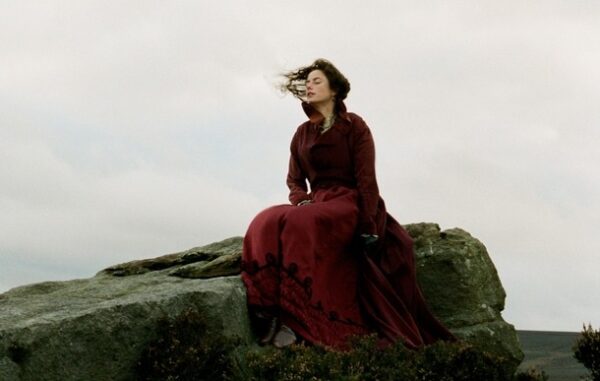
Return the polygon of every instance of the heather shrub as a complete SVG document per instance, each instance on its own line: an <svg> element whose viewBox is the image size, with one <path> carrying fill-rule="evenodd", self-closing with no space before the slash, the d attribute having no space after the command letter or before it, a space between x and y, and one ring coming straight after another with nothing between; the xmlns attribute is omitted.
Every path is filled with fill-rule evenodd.
<svg viewBox="0 0 600 381"><path fill-rule="evenodd" d="M282 350L269 349L258 352L250 352L247 356L247 372L242 379L251 380L312 381L324 380L343 381L390 381L394 380L417 381L546 381L547 375L533 371L516 375L508 374L506 370L506 360L491 355L467 343L450 343L440 342L417 351L407 350L401 343L384 349L377 348L375 336L365 338L354 340L351 350L345 352L329 351L319 347L295 346Z"/></svg>
<svg viewBox="0 0 600 381"><path fill-rule="evenodd" d="M144 350L137 366L138 381L170 381L215 380L227 379L231 374L233 370L230 354L234 345L217 335L212 335L208 332L205 321L199 313L193 310L186 310L174 319L164 318L158 322L156 339Z"/></svg>
<svg viewBox="0 0 600 381"><path fill-rule="evenodd" d="M439 342L439 343L426 347L422 350L417 352L417 362L416 366L418 373L418 377L414 380L425 381L461 381L478 380L501 381L510 380L511 376L505 370L507 366L505 358L500 357L496 357L484 352L469 344L463 343L451 343Z"/></svg>
<svg viewBox="0 0 600 381"><path fill-rule="evenodd" d="M591 379L594 381L600 381L600 330L594 330L590 324L587 326L584 325L581 335L575 343L573 349L575 358L587 368L591 371Z"/></svg>
<svg viewBox="0 0 600 381"><path fill-rule="evenodd" d="M352 345L353 349L347 352L331 351L321 347L297 345L281 350L271 348L258 352L248 352L247 357L247 370L246 379L251 381L274 380L288 381L321 380L382 380L402 379L411 380L407 376L410 369L407 360L412 354L401 346L395 346L383 351L377 348L375 335L359 339L354 339Z"/></svg>
<svg viewBox="0 0 600 381"><path fill-rule="evenodd" d="M143 352L137 367L137 379L145 381L164 380L171 381L204 380L261 381L266 380L297 381L450 381L544 381L548 379L545 374L533 371L516 375L508 374L505 359L490 354L466 342L447 343L440 342L418 350L408 350L400 343L382 349L378 347L376 335L352 339L348 351L334 351L318 346L294 345L282 350L271 347L236 347L236 342L208 332L203 316L189 309L174 319L164 318L160 320L155 338Z"/></svg>
<svg viewBox="0 0 600 381"><path fill-rule="evenodd" d="M539 370L535 368L530 368L532 369L529 369L525 372L521 372L516 375L515 376L514 380L517 381L548 381L549 379L548 375L542 370Z"/></svg>

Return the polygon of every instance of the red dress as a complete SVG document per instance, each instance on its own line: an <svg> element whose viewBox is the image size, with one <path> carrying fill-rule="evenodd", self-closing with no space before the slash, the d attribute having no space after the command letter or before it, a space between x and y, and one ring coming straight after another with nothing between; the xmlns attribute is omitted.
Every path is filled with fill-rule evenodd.
<svg viewBox="0 0 600 381"><path fill-rule="evenodd" d="M401 340L409 347L415 348L439 339L453 339L452 334L436 320L427 308L416 282L414 255L411 237L386 211L378 190L375 174L375 154L372 136L366 124L358 115L347 112L343 102L338 102L336 119L332 127L322 135L319 127L324 117L310 105L302 103L309 120L299 126L292 140L287 184L290 189L290 205L277 205L260 212L251 223L244 239L242 261L242 278L246 287L250 311L269 311L307 341L343 349L348 337L377 331L385 344ZM380 238L367 255L357 239L361 234L377 234ZM297 206L302 200L312 200L310 204Z"/></svg>

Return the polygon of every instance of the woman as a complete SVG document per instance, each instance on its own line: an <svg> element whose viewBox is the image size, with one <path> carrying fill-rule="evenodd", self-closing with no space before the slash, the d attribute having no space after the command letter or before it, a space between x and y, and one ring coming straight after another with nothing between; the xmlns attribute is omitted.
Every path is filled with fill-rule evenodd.
<svg viewBox="0 0 600 381"><path fill-rule="evenodd" d="M319 58L312 64L287 74L285 89L301 100L308 120L299 126L292 140L287 180L291 205L277 205L262 211L251 222L244 240L242 260L242 278L247 290L249 309L256 324L265 326L259 342L283 347L302 339L309 342L343 349L349 336L378 332L383 344L402 340L407 347L415 348L439 339L452 339L453 335L435 319L427 308L416 282L414 256L411 237L386 211L376 182L374 143L368 126L358 115L348 112L343 102L351 88L348 80L328 61Z"/></svg>

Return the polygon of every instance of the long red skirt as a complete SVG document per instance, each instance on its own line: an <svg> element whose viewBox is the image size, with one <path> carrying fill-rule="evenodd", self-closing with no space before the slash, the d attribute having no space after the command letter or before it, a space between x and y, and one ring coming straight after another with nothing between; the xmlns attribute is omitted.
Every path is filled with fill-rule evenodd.
<svg viewBox="0 0 600 381"><path fill-rule="evenodd" d="M345 348L349 337L378 331L383 344L389 344L401 339L408 347L418 347L441 338L451 340L452 336L430 313L416 283L414 256L411 237L389 214L382 222L386 221L385 234L378 248L385 253L369 258L355 241L358 219L357 190L338 186L328 189L317 189L312 194L313 203L303 206L279 205L268 208L257 215L251 223L244 239L242 261L242 278L246 288L250 311L269 311L308 342L339 348Z"/></svg>
<svg viewBox="0 0 600 381"><path fill-rule="evenodd" d="M268 208L257 215L251 223L244 240L242 262L242 277L247 289L248 304L251 310L271 310L280 316L282 322L307 341L335 347L342 347L349 336L364 334L369 332L363 320L359 306L357 293L358 267L357 255L351 249L358 218L357 191L344 187L335 187L330 189L313 191L313 203L301 206L279 205Z"/></svg>

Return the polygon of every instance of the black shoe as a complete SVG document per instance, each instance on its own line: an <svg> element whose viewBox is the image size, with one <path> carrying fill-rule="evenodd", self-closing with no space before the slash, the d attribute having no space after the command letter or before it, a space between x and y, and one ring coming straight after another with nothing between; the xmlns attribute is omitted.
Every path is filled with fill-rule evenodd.
<svg viewBox="0 0 600 381"><path fill-rule="evenodd" d="M269 322L268 323L267 329L265 333L259 340L259 344L262 345L266 345L270 343L278 332L279 324L279 320L276 318L271 318Z"/></svg>

